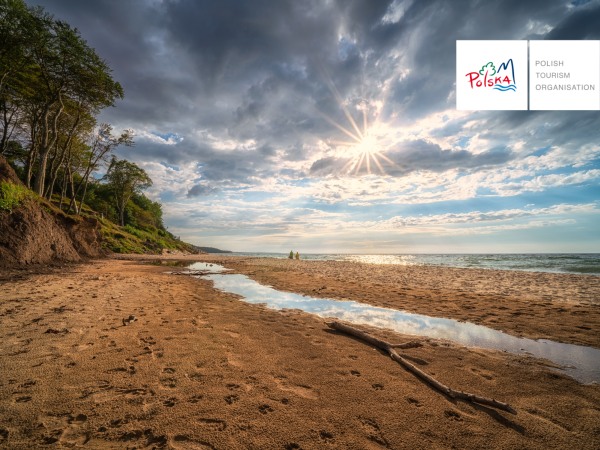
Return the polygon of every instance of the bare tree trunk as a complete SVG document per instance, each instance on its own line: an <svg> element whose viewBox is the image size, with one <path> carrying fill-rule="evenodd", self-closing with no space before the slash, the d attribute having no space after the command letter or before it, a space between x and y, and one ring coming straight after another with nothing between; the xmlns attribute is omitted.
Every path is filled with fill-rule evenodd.
<svg viewBox="0 0 600 450"><path fill-rule="evenodd" d="M3 101L1 106L3 117L2 136L0 140L0 154L4 154L8 146L9 141L16 127L17 121L15 118L15 116L17 109L16 107L12 108L9 115L9 109L5 101Z"/></svg>
<svg viewBox="0 0 600 450"><path fill-rule="evenodd" d="M64 200L66 194L67 184L67 175L65 170L63 169L62 183L61 188L61 192L59 204L59 208L62 211Z"/></svg>
<svg viewBox="0 0 600 450"><path fill-rule="evenodd" d="M74 207L75 209L75 213L78 214L79 212L76 200L75 199L75 186L73 174L71 167L69 166L68 168L69 182L71 190L71 198L69 206L67 213L70 214L73 209Z"/></svg>
<svg viewBox="0 0 600 450"><path fill-rule="evenodd" d="M87 189L89 182L89 178L86 178L84 185L83 192L81 198L79 210L80 213L83 207L87 191Z"/></svg>
<svg viewBox="0 0 600 450"><path fill-rule="evenodd" d="M60 106L54 116L52 123L52 129L50 129L49 121L50 111L52 104L48 106L47 110L44 115L42 139L39 154L39 163L38 172L34 184L34 190L38 195L43 196L44 192L48 157L51 150L58 138L58 120L64 110L64 106L60 92L59 91L58 98Z"/></svg>
<svg viewBox="0 0 600 450"><path fill-rule="evenodd" d="M27 187L31 189L31 182L33 175L33 168L35 161L37 157L37 150L33 143L32 142L32 147L28 153L28 155L26 165L26 183Z"/></svg>

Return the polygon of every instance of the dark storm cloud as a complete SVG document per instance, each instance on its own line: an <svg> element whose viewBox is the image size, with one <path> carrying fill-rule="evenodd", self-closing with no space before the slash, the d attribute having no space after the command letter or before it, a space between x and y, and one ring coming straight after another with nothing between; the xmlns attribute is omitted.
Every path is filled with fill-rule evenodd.
<svg viewBox="0 0 600 450"><path fill-rule="evenodd" d="M568 17L551 31L546 37L546 39L555 40L573 40L588 39L593 40L600 39L600 4L596 3L597 4L585 5L575 11Z"/></svg>
<svg viewBox="0 0 600 450"><path fill-rule="evenodd" d="M407 2L403 14L392 14L401 2L389 0L285 1L258 0L254 1L229 0L219 1L166 0L126 1L96 0L92 2L61 0L27 0L29 4L37 4L80 29L81 33L114 70L115 78L124 85L126 100L103 114L103 119L130 127L181 135L185 140L172 147L142 139L127 153L138 160L164 161L170 163L199 162L203 177L213 183L252 183L290 169L278 165L277 154L287 162L310 160L310 142L341 135L322 115L348 125L334 91L352 104L382 94L383 83L390 80L388 95L381 117L384 121L393 116L406 123L436 111L454 108L455 39L593 38L598 36L598 3L569 8L569 2L554 0L458 1L426 0ZM410 145L407 152L388 155L406 168L389 172L400 176L410 170L442 170L464 167L472 169L510 159L510 152L488 150L476 155L463 151L444 150L424 143ZM542 125L541 113L478 115L504 133L512 120L524 134ZM561 124L562 113L547 113L543 117L556 124L554 136L564 132L575 139L573 129ZM242 146L224 151L213 140L254 140L251 150ZM313 164L312 174L326 173L341 161L322 159ZM577 134L585 136L599 119L587 115ZM208 130L213 139L203 139L198 130Z"/></svg>
<svg viewBox="0 0 600 450"><path fill-rule="evenodd" d="M475 171L507 163L516 156L511 150L503 147L494 148L479 154L473 154L465 150L452 150L442 149L439 145L422 140L399 143L397 149L386 153L387 160L383 160L375 154L374 158L378 159L386 174L394 176L404 176L416 171L425 170L436 172L443 172L448 170L457 169ZM347 158L326 157L314 162L310 170L311 174L317 176L342 175L352 167L351 160ZM366 161L362 163L357 174L366 174L367 170ZM375 173L380 173L380 169L373 163L369 163Z"/></svg>
<svg viewBox="0 0 600 450"><path fill-rule="evenodd" d="M192 188L188 190L187 195L188 198L205 196L213 193L216 192L216 189L206 185L202 184L197 184L192 187Z"/></svg>

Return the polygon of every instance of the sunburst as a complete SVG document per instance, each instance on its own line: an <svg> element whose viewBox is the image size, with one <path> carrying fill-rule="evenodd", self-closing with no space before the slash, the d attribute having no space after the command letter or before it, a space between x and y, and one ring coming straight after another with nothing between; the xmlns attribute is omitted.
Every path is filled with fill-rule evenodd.
<svg viewBox="0 0 600 450"><path fill-rule="evenodd" d="M397 165L384 154L388 147L385 142L385 127L376 120L370 124L368 119L369 105L367 101L363 101L356 107L362 114L362 122L360 127L348 109L332 80L326 76L327 83L332 93L336 99L348 123L346 127L321 112L321 114L325 119L348 137L350 141L332 141L341 157L349 160L342 169L343 173L358 175L362 173L373 174L376 169L381 175L386 175L383 163L390 165Z"/></svg>
<svg viewBox="0 0 600 450"><path fill-rule="evenodd" d="M384 127L376 122L370 125L368 124L366 106L362 110L363 119L362 122L362 130L358 126L343 104L342 108L351 126L347 128L327 117L326 120L352 139L348 141L332 141L331 144L335 145L337 150L343 158L348 159L342 170L343 173L357 175L363 173L371 174L378 173L382 175L387 175L383 164L395 165L395 163L383 153L388 149L385 140Z"/></svg>

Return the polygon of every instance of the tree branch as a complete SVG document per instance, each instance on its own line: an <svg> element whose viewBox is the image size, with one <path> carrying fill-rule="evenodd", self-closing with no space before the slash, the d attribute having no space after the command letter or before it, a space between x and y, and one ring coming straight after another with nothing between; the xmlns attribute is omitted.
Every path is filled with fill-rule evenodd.
<svg viewBox="0 0 600 450"><path fill-rule="evenodd" d="M506 403L474 394L455 390L445 385L412 364L395 351L394 348L409 348L421 345L413 342L402 344L392 344L374 337L362 331L348 325L338 322L327 322L326 325L333 329L340 331L358 338L388 353L393 360L397 362L407 370L437 390L452 398L493 407L499 409L516 414L516 410Z"/></svg>

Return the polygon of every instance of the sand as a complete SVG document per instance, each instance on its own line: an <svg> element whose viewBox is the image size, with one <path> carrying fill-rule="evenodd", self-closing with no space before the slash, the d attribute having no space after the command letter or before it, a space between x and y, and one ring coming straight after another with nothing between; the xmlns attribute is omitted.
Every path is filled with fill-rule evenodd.
<svg viewBox="0 0 600 450"><path fill-rule="evenodd" d="M424 347L401 351L416 365L452 387L509 402L517 411L516 415L443 397L371 346L329 330L321 319L296 311L278 312L242 302L234 296L215 291L209 281L169 274L167 265L149 265L137 260L101 260L41 273L8 272L0 275L0 448L20 449L43 448L299 449L346 448L354 449L539 448L600 448L600 385L583 385L550 369L548 362L500 352L466 348L443 341L423 340ZM387 306L402 305L418 312L465 319L524 335L598 346L598 282L596 277L525 275L490 271L403 269L348 264L255 260L197 256L192 259L227 261L226 265L283 289L337 298L350 298ZM380 330L374 334L389 341L406 341L412 338Z"/></svg>

